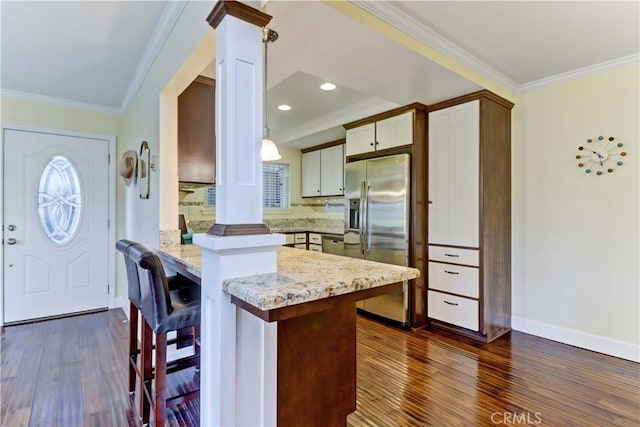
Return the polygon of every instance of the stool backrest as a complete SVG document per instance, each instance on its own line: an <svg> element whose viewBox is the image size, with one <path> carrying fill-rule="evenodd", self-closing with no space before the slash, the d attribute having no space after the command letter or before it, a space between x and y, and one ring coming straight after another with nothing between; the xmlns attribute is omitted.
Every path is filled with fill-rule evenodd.
<svg viewBox="0 0 640 427"><path fill-rule="evenodd" d="M128 299L139 309L141 305L140 289L140 285L137 266L134 260L129 257L128 252L129 248L137 243L133 241L125 239L121 239L116 244L116 248L123 253L126 267L128 288Z"/></svg>
<svg viewBox="0 0 640 427"><path fill-rule="evenodd" d="M162 263L156 253L139 244L133 244L128 249L128 256L135 263L140 286L140 296L141 302L140 309L145 319L151 328L155 331L169 316L173 310L171 303L170 294L167 278Z"/></svg>

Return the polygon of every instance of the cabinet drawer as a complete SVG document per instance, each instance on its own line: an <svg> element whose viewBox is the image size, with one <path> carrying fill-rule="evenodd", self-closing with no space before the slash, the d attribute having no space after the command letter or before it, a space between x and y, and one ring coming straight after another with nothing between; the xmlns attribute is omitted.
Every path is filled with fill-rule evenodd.
<svg viewBox="0 0 640 427"><path fill-rule="evenodd" d="M478 318L479 314L477 301L465 298L445 294L435 291L428 291L428 317L475 331L479 331L479 322Z"/></svg>
<svg viewBox="0 0 640 427"><path fill-rule="evenodd" d="M307 241L307 237L306 233L295 233L295 243L306 243Z"/></svg>
<svg viewBox="0 0 640 427"><path fill-rule="evenodd" d="M442 246L435 246L429 245L429 260L474 266L479 266L479 250L473 249L465 249Z"/></svg>
<svg viewBox="0 0 640 427"><path fill-rule="evenodd" d="M294 247L298 249L305 249L306 251L307 246L306 248L306 243L302 243L304 244L295 244Z"/></svg>
<svg viewBox="0 0 640 427"><path fill-rule="evenodd" d="M286 245L290 245L295 243L294 234L285 234L285 243Z"/></svg>
<svg viewBox="0 0 640 427"><path fill-rule="evenodd" d="M428 283L429 289L434 289L442 291L449 292L469 297L475 298L479 298L479 269L476 267L471 267L433 262L429 262L428 267Z"/></svg>
<svg viewBox="0 0 640 427"><path fill-rule="evenodd" d="M322 245L313 244L309 244L309 250L312 251L318 252L322 252Z"/></svg>
<svg viewBox="0 0 640 427"><path fill-rule="evenodd" d="M314 233L309 233L309 243L321 245L322 243L322 237L320 234Z"/></svg>

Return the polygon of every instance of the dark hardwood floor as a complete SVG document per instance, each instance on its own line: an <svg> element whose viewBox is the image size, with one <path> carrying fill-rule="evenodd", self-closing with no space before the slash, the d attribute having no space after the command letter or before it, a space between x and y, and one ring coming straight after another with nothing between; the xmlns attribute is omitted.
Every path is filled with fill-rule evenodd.
<svg viewBox="0 0 640 427"><path fill-rule="evenodd" d="M358 318L358 378L357 411L348 417L348 426L466 426L521 425L578 426L640 425L640 365L524 334L513 332L489 344L481 344L449 334L424 331L413 333L390 328L365 318ZM33 425L54 426L136 426L136 419L126 391L126 362L128 325L121 309L105 312L4 328L2 332L1 413L0 425L8 427ZM170 426L197 426L198 401L168 412ZM189 372L172 380L175 387L191 378Z"/></svg>

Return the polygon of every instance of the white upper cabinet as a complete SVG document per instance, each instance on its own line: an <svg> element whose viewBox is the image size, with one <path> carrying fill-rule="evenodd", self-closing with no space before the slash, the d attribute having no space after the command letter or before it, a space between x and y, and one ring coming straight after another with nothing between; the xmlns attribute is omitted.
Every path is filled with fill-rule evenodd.
<svg viewBox="0 0 640 427"><path fill-rule="evenodd" d="M330 147L302 153L302 178L301 193L302 197L337 196L344 194L344 143Z"/></svg>
<svg viewBox="0 0 640 427"><path fill-rule="evenodd" d="M320 150L320 188L322 196L344 195L344 144L334 146Z"/></svg>
<svg viewBox="0 0 640 427"><path fill-rule="evenodd" d="M409 112L393 117L376 122L376 150L386 149L401 146L413 144L413 111L409 111Z"/></svg>
<svg viewBox="0 0 640 427"><path fill-rule="evenodd" d="M366 125L351 129L346 130L346 155L349 156L369 152L375 150L375 123L371 123Z"/></svg>
<svg viewBox="0 0 640 427"><path fill-rule="evenodd" d="M480 186L479 175L479 101L475 100L467 103L439 110L429 113L428 193L429 207L428 238L430 244L436 244L479 248L480 205L479 200Z"/></svg>
<svg viewBox="0 0 640 427"><path fill-rule="evenodd" d="M311 151L306 153L302 153L302 180L301 191L302 197L317 197L321 195L320 188L320 150L316 151Z"/></svg>
<svg viewBox="0 0 640 427"><path fill-rule="evenodd" d="M346 130L346 155L349 156L413 144L413 124L414 112L410 111L399 115L380 120L376 122Z"/></svg>

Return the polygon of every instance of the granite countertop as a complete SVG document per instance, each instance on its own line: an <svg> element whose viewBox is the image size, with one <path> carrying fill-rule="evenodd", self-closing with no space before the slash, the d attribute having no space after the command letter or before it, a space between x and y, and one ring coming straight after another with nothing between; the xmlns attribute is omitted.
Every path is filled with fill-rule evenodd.
<svg viewBox="0 0 640 427"><path fill-rule="evenodd" d="M201 248L196 245L180 245L176 246L163 246L157 249L158 254L173 267L176 266L199 278L201 277Z"/></svg>
<svg viewBox="0 0 640 427"><path fill-rule="evenodd" d="M283 247L278 249L277 258L277 273L258 275L224 280L222 286L227 293L263 311L271 310L382 286L415 278L420 275L417 269L298 249ZM174 265L179 265L197 277L201 277L201 248L195 245L184 245L177 247L163 247L158 249L159 254L165 258L169 258Z"/></svg>

